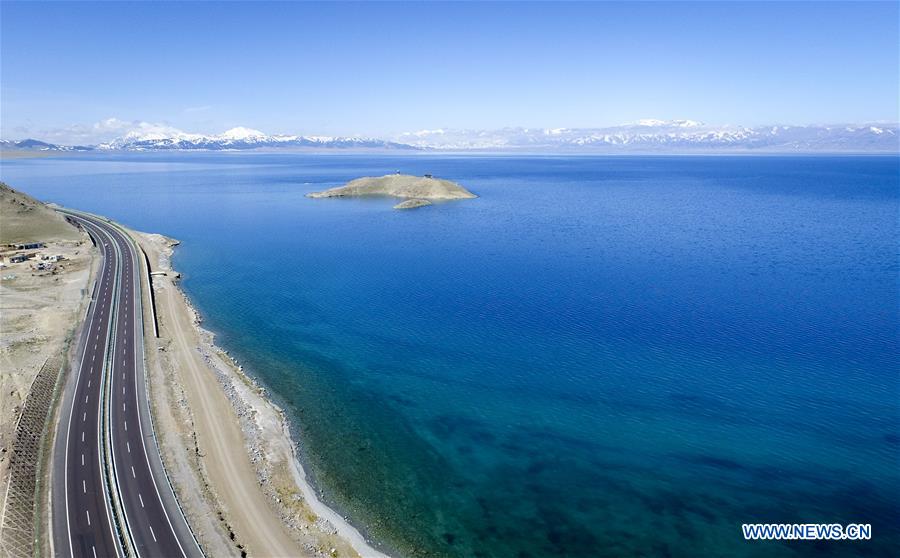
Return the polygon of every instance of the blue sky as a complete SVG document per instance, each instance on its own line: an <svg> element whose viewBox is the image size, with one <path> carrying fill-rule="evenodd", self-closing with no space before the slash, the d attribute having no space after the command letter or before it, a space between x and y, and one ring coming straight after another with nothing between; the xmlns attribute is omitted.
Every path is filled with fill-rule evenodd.
<svg viewBox="0 0 900 558"><path fill-rule="evenodd" d="M70 141L117 133L135 121L162 123L193 132L219 132L237 125L278 133L390 135L398 132L432 128L585 127L612 125L644 118L687 118L714 124L772 124L855 123L898 120L898 19L898 3L552 3L371 3L367 4L313 3L152 3L140 4L22 3L0 2L0 135L5 138L31 136Z"/></svg>

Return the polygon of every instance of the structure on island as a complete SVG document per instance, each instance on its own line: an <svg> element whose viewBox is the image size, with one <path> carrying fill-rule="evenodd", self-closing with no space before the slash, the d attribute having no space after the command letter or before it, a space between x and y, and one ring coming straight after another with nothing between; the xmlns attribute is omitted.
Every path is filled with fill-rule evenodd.
<svg viewBox="0 0 900 558"><path fill-rule="evenodd" d="M431 200L451 200L476 198L477 196L462 186L452 181L436 178L429 174L418 176L394 174L378 177L365 177L352 180L343 186L319 192L308 193L306 197L317 198L375 196L388 196L405 199L393 207L396 209L409 209L427 205L431 205Z"/></svg>

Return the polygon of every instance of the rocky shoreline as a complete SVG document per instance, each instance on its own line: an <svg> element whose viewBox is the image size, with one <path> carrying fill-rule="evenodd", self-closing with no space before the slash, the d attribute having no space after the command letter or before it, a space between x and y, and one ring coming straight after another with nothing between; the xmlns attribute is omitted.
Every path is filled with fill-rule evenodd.
<svg viewBox="0 0 900 558"><path fill-rule="evenodd" d="M290 435L290 423L283 410L268 398L267 390L258 383L228 351L215 344L215 334L202 327L202 317L183 290L175 284L182 305L189 315L200 342L195 351L212 373L234 412L244 436L245 448L256 474L257 486L265 495L281 520L308 556L335 556L343 554L337 545L324 548L317 540L321 535L342 540L359 556L385 558L385 554L373 547L360 532L343 517L319 500L315 489L308 481L299 459L298 447ZM158 235L143 235L165 243L165 248L160 250L157 265L159 269L178 276L171 267L171 257L178 242Z"/></svg>

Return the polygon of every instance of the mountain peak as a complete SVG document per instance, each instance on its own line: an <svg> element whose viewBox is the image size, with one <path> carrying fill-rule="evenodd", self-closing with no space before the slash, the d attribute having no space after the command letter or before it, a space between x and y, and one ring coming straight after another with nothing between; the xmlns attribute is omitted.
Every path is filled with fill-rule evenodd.
<svg viewBox="0 0 900 558"><path fill-rule="evenodd" d="M254 137L264 137L266 134L258 130L248 128L239 126L228 130L219 136L221 139L230 140L243 140Z"/></svg>
<svg viewBox="0 0 900 558"><path fill-rule="evenodd" d="M650 127L670 127L689 128L700 127L704 125L703 123L696 121L684 119L669 120L651 119L639 119L636 124L637 126Z"/></svg>

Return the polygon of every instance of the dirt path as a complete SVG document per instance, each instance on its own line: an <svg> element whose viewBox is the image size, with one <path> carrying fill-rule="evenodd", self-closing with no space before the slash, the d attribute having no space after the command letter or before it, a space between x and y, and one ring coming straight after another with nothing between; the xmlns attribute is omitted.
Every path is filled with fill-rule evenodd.
<svg viewBox="0 0 900 558"><path fill-rule="evenodd" d="M191 319L183 310L179 292L172 288L157 290L157 303L164 308L164 321L166 333L172 340L178 353L177 361L183 386L195 419L194 425L197 436L197 443L203 455L206 472L213 487L229 487L216 493L227 512L229 521L238 539L252 556L298 556L304 554L285 531L281 520L269 506L258 486L257 476L244 449L244 439L230 403L198 352L199 341Z"/></svg>

